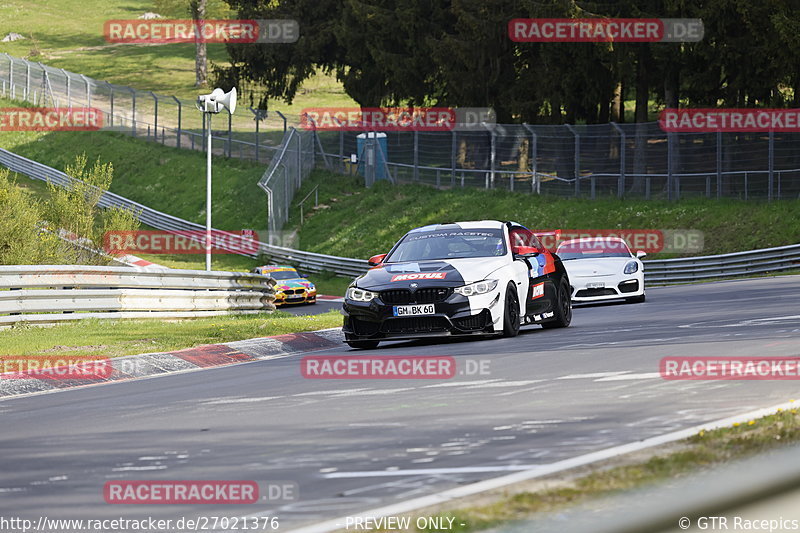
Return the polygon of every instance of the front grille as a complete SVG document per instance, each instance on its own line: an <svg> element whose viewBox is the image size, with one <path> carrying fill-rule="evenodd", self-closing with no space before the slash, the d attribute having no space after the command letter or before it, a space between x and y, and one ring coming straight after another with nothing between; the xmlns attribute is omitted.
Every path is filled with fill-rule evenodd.
<svg viewBox="0 0 800 533"><path fill-rule="evenodd" d="M617 293L614 289L608 288L596 288L594 289L586 289L580 290L576 293L575 297L590 297L601 296L616 295Z"/></svg>
<svg viewBox="0 0 800 533"><path fill-rule="evenodd" d="M411 303L411 291L402 289L400 290L388 290L380 292L380 297L386 304L393 305L402 305Z"/></svg>
<svg viewBox="0 0 800 533"><path fill-rule="evenodd" d="M450 289L446 288L426 288L424 289L420 289L413 293L416 303L422 304L433 303L437 303L445 300L450 295Z"/></svg>
<svg viewBox="0 0 800 533"><path fill-rule="evenodd" d="M387 333L420 333L446 331L448 323L443 317L431 316L423 316L421 317L407 317L387 319L383 324L382 330Z"/></svg>
<svg viewBox="0 0 800 533"><path fill-rule="evenodd" d="M304 289L286 289L282 291L285 294L300 294L304 293Z"/></svg>
<svg viewBox="0 0 800 533"><path fill-rule="evenodd" d="M380 324L376 322L370 322L358 319L359 318L350 318L350 325L352 329L354 334L361 336L369 336L373 335L378 332Z"/></svg>
<svg viewBox="0 0 800 533"><path fill-rule="evenodd" d="M455 326L462 330L480 330L485 328L488 324L490 322L488 309L481 312L481 313L471 316L453 319Z"/></svg>
<svg viewBox="0 0 800 533"><path fill-rule="evenodd" d="M620 292L624 293L628 293L635 292L639 290L639 283L637 279L632 281L620 283L618 287Z"/></svg>
<svg viewBox="0 0 800 533"><path fill-rule="evenodd" d="M382 301L389 305L422 304L436 303L444 301L451 294L451 289L447 288L424 288L413 292L407 289L397 289L381 291L380 296Z"/></svg>

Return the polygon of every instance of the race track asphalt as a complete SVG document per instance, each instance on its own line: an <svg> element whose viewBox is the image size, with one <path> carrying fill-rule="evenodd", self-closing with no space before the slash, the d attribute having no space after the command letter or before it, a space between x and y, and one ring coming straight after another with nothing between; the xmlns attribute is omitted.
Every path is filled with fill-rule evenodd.
<svg viewBox="0 0 800 533"><path fill-rule="evenodd" d="M447 380L324 380L303 378L300 355L206 370L0 401L0 516L78 518L236 516L259 514L280 517L281 531L486 479L531 465L541 465L797 398L800 403L800 388L796 381L668 381L659 377L659 360L666 356L800 356L800 275L649 289L645 304L609 304L575 307L572 327L561 331L527 327L514 339L387 342L375 350L358 352L344 346L314 355L445 355L454 357L459 374ZM234 506L186 505L108 505L103 498L104 482L118 479L290 481L300 487L297 501Z"/></svg>

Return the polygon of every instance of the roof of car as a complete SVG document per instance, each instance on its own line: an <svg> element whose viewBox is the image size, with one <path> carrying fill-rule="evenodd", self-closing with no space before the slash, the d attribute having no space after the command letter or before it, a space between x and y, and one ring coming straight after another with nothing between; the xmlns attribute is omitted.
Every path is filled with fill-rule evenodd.
<svg viewBox="0 0 800 533"><path fill-rule="evenodd" d="M265 265L258 267L263 271L276 271L295 270L295 267L288 265Z"/></svg>
<svg viewBox="0 0 800 533"><path fill-rule="evenodd" d="M459 229L500 229L506 224L496 220L481 220L479 221L467 221L448 223L433 224L415 228L409 232L414 232Z"/></svg>
<svg viewBox="0 0 800 533"><path fill-rule="evenodd" d="M608 241L621 242L625 243L626 241L620 237L612 236L596 236L592 237L585 237L577 238L566 240L559 244L560 245L578 242L606 242Z"/></svg>

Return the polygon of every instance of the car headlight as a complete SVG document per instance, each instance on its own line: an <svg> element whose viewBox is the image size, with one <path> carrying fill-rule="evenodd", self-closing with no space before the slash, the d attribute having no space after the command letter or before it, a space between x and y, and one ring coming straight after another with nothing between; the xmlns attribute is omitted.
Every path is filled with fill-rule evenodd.
<svg viewBox="0 0 800 533"><path fill-rule="evenodd" d="M638 271L638 263L634 261L630 261L625 265L624 272L626 274L632 274Z"/></svg>
<svg viewBox="0 0 800 533"><path fill-rule="evenodd" d="M454 288L455 293L468 297L470 296L484 294L490 292L496 288L498 281L496 280L485 280L478 282L459 287Z"/></svg>
<svg viewBox="0 0 800 533"><path fill-rule="evenodd" d="M363 302L368 302L372 300L378 296L378 294L374 292L362 289L355 287L349 287L346 294L347 299Z"/></svg>

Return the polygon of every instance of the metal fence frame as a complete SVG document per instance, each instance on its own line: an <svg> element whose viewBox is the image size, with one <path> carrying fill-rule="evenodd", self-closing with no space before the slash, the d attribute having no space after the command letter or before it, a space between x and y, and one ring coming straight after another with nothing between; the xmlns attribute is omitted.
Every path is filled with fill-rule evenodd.
<svg viewBox="0 0 800 533"><path fill-rule="evenodd" d="M295 192L301 187L303 182L310 174L316 164L316 151L314 143L315 139L313 133L300 131L290 127L283 139L279 148L258 184L267 194L268 214L268 229L271 239L283 226L288 220Z"/></svg>
<svg viewBox="0 0 800 533"><path fill-rule="evenodd" d="M558 125L501 124L484 131L414 132L388 132L386 162L391 180L398 183L419 183L442 188L471 187L594 199L598 197L634 197L648 199L677 200L688 197L759 199L768 200L800 198L800 133L665 133L655 122L626 124ZM350 155L358 152L356 136L353 132L318 130L323 152L339 163L333 167L345 174Z"/></svg>
<svg viewBox="0 0 800 533"><path fill-rule="evenodd" d="M317 151L321 154L326 168L333 169L330 159L330 154L326 154L323 150L315 130L305 131L290 127L286 133L276 155L257 184L267 193L269 243L275 242L275 237L289 219L294 196L317 165ZM393 181L382 147L375 137L367 135L365 140L355 158L363 171L366 186L370 188L375 182L380 169L389 180ZM298 205L302 224L303 211L302 203Z"/></svg>

